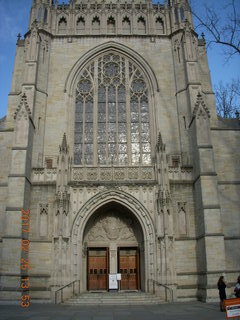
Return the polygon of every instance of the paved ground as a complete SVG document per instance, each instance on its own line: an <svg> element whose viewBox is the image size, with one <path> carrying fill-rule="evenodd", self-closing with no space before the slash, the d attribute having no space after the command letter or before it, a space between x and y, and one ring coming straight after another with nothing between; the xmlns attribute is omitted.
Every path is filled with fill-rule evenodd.
<svg viewBox="0 0 240 320"><path fill-rule="evenodd" d="M225 319L225 313L219 311L217 302L208 304L199 302L190 302L188 303L179 303L143 306L70 306L46 304L32 304L28 309L24 309L16 305L0 305L0 320L221 320Z"/></svg>

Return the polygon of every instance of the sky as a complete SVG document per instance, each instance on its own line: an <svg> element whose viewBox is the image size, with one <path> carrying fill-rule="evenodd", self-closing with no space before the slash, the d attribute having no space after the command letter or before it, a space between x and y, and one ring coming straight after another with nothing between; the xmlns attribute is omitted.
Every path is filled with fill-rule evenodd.
<svg viewBox="0 0 240 320"><path fill-rule="evenodd" d="M11 81L14 63L16 48L16 42L18 33L23 35L27 32L29 16L32 0L0 0L0 118L6 115L7 110L8 96L11 86ZM232 78L236 78L239 77L240 71L240 56L234 55L228 62L221 46L213 45L208 50L208 58L212 81L213 87L217 85L220 80L224 83L230 82ZM217 10L222 10L221 15L224 20L227 11L221 9L231 0L192 0L195 7L200 13L204 14L203 5L206 3L211 6L217 6ZM240 0L237 0L237 10L240 11ZM197 30L200 35L203 30ZM63 0L59 0L60 3Z"/></svg>

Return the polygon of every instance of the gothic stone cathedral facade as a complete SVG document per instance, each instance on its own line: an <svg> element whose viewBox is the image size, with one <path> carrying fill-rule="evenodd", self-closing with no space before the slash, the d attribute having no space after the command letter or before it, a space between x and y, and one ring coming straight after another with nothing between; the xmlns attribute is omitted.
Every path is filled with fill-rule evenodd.
<svg viewBox="0 0 240 320"><path fill-rule="evenodd" d="M80 280L80 292L108 289L108 273L122 273L122 289L152 292L157 281L158 293L163 300L166 292L173 292L174 299L178 301L199 299L207 302L218 297L216 285L219 276L224 273L230 285L234 283L240 269L240 202L239 127L238 120L224 121L216 116L214 95L211 84L204 39L199 39L193 28L192 19L186 0L170 0L162 4L154 4L151 0L117 1L72 0L65 4L47 0L33 0L28 31L18 42L7 116L0 120L0 213L1 299L18 299L21 293L19 288L23 274L21 261L24 253L31 267L28 271L31 298L50 301L55 290L75 280ZM22 250L23 229L22 210L30 210L27 238L30 242L29 250Z"/></svg>

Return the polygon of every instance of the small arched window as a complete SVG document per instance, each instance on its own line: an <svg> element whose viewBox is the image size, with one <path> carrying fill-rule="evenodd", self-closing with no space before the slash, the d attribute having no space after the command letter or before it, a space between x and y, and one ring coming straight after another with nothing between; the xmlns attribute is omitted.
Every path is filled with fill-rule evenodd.
<svg viewBox="0 0 240 320"><path fill-rule="evenodd" d="M65 17L62 17L59 21L58 25L58 29L59 33L63 33L66 32L67 28L67 21Z"/></svg>
<svg viewBox="0 0 240 320"><path fill-rule="evenodd" d="M183 7L180 8L180 13L181 21L184 21L185 19L185 12Z"/></svg>
<svg viewBox="0 0 240 320"><path fill-rule="evenodd" d="M157 34L163 34L164 32L164 24L161 18L159 16L156 20L156 28Z"/></svg>
<svg viewBox="0 0 240 320"><path fill-rule="evenodd" d="M77 27L76 25L77 33L83 33L85 30L85 21L83 17L79 17L77 21Z"/></svg>
<svg viewBox="0 0 240 320"><path fill-rule="evenodd" d="M131 31L131 23L129 18L128 17L124 17L123 22L122 20L122 25L123 33L130 33Z"/></svg>
<svg viewBox="0 0 240 320"><path fill-rule="evenodd" d="M39 23L42 19L43 10L41 7L38 9L37 20Z"/></svg>
<svg viewBox="0 0 240 320"><path fill-rule="evenodd" d="M175 18L175 23L179 23L178 9L179 8L175 8L174 10Z"/></svg>
<svg viewBox="0 0 240 320"><path fill-rule="evenodd" d="M99 17L94 17L92 21L92 31L95 33L99 33L100 31L100 21Z"/></svg>
<svg viewBox="0 0 240 320"><path fill-rule="evenodd" d="M44 12L44 23L47 23L48 13L48 11L45 7Z"/></svg>
<svg viewBox="0 0 240 320"><path fill-rule="evenodd" d="M116 27L115 19L113 17L109 17L107 21L107 27L108 33L115 33Z"/></svg>
<svg viewBox="0 0 240 320"><path fill-rule="evenodd" d="M140 33L144 33L145 35L146 31L146 22L144 18L142 17L140 17L137 22L138 24L138 30Z"/></svg>

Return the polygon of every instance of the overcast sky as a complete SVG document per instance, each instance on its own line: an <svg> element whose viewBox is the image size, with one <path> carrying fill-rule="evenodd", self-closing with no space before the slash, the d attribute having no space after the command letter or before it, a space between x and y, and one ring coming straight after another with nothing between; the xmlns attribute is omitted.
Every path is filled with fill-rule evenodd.
<svg viewBox="0 0 240 320"><path fill-rule="evenodd" d="M0 0L0 118L6 114L7 107L8 93L10 92L12 73L14 65L14 61L15 55L17 34L20 33L23 35L27 32L28 26L28 21L32 0ZM208 51L209 65L210 67L213 85L216 85L221 79L223 82L227 82L234 78L239 77L240 69L240 59L239 55L233 57L230 61L226 62L226 59L220 46L212 46ZM204 2L206 2L210 5L218 5L219 10L230 1L228 0L191 0L195 2L195 6L201 10ZM222 10L221 12L223 19L226 14L226 10ZM240 10L240 0L237 1L238 10Z"/></svg>

